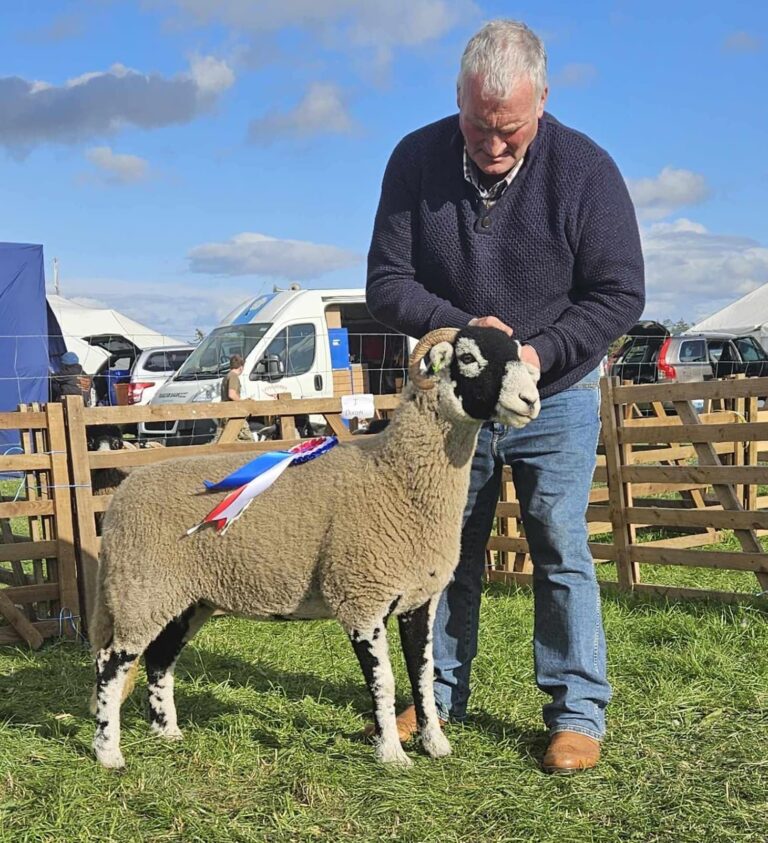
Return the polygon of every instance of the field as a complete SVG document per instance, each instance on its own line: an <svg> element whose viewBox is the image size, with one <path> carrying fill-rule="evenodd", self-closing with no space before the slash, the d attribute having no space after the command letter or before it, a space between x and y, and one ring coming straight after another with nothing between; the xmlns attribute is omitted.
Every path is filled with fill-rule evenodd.
<svg viewBox="0 0 768 843"><path fill-rule="evenodd" d="M386 841L687 841L766 841L768 834L768 623L760 609L709 604L683 604L605 596L604 611L614 694L603 761L597 770L571 777L546 777L537 767L547 739L539 722L543 696L534 687L531 650L532 600L529 592L493 585L483 596L481 651L476 663L470 721L448 729L455 755L434 763L410 746L415 768L397 773L374 764L370 748L356 738L370 705L350 647L334 623L262 624L228 617L212 620L183 654L177 672L177 697L184 742L168 745L152 737L143 718L143 685L125 705L123 746L128 766L124 773L105 772L94 763L89 749L93 726L86 709L92 673L87 650L73 642L48 642L40 652L0 648L0 841ZM408 698L400 652L395 657L401 702Z"/></svg>

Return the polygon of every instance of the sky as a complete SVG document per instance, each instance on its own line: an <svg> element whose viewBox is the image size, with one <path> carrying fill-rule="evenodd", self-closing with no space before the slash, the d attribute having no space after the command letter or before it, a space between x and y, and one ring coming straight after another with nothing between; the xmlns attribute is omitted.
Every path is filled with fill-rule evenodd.
<svg viewBox="0 0 768 843"><path fill-rule="evenodd" d="M550 92L547 109L562 122L587 134L614 157L631 191L641 228L647 272L647 318L697 321L768 281L768 107L768 4L752 0L716 4L710 0L608 0L505 3L479 0L129 0L15 0L0 6L0 241L44 244L48 287L53 286L53 258L58 259L61 294L86 304L113 307L168 335L187 340L210 329L241 301L293 281L312 288L365 286L365 260L384 167L396 142L409 131L455 112L455 74L466 41L485 21L501 16L523 20L544 39L548 54Z"/></svg>

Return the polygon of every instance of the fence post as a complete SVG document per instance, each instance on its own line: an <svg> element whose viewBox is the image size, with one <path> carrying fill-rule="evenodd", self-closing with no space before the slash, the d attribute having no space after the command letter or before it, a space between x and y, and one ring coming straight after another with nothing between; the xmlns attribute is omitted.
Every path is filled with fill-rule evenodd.
<svg viewBox="0 0 768 843"><path fill-rule="evenodd" d="M611 519L613 527L613 543L616 548L617 577L620 589L631 592L635 583L639 580L637 565L631 562L630 551L632 540L631 529L626 517L626 509L630 504L627 485L622 482L622 468L624 461L623 447L619 442L618 432L622 416L621 407L617 404L614 391L618 383L618 378L607 377L601 379L601 404L600 409L604 444Z"/></svg>
<svg viewBox="0 0 768 843"><path fill-rule="evenodd" d="M277 427L279 434L279 439L284 440L297 440L300 438L295 423L295 416L291 415L279 415L277 418ZM292 393L279 393L276 397L278 401L283 400L292 400Z"/></svg>
<svg viewBox="0 0 768 843"><path fill-rule="evenodd" d="M86 426L84 413L85 407L81 396L65 396L65 408L72 481L74 488L74 494L76 521L76 538L79 562L81 605L86 627L91 615L97 580L99 539L96 532L91 476L87 445Z"/></svg>
<svg viewBox="0 0 768 843"><path fill-rule="evenodd" d="M49 447L51 460L51 488L55 511L59 593L60 610L69 609L74 619L80 616L80 604L78 592L75 546L70 477L67 461L67 445L63 409L60 403L50 402L46 405ZM73 637L76 631L68 625L64 625L65 634L69 637Z"/></svg>
<svg viewBox="0 0 768 843"><path fill-rule="evenodd" d="M758 396L752 395L746 399L745 416L747 423L755 423L759 421ZM750 483L745 487L744 504L745 509L752 511L757 510L758 485L755 483ZM759 444L756 439L752 439L747 443L745 451L746 463L749 466L758 466L758 458Z"/></svg>

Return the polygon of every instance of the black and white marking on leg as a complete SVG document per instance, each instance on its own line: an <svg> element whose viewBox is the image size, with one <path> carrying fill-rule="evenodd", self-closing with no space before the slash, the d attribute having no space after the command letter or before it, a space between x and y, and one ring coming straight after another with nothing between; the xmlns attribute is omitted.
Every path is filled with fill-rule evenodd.
<svg viewBox="0 0 768 843"><path fill-rule="evenodd" d="M429 755L434 758L450 755L451 747L441 728L434 698L434 671L432 641L432 634L435 612L439 599L439 595L411 612L403 614L398 618L402 645L412 689L414 703L421 736L422 744Z"/></svg>
<svg viewBox="0 0 768 843"><path fill-rule="evenodd" d="M151 727L156 734L170 740L178 740L182 738L182 733L178 726L174 695L174 672L176 661L184 646L195 634L212 612L210 608L195 603L170 622L147 648L145 658L148 681L148 714Z"/></svg>
<svg viewBox="0 0 768 843"><path fill-rule="evenodd" d="M132 664L139 655L110 647L99 652L96 661L96 717L97 725L92 746L99 762L106 768L120 768L124 766L124 760L120 748L120 708L122 687Z"/></svg>
<svg viewBox="0 0 768 843"><path fill-rule="evenodd" d="M376 731L374 739L376 757L380 762L409 766L412 762L402 748L398 734L395 711L395 688L387 642L386 627L383 620L369 630L353 630L349 636L361 667L373 702Z"/></svg>

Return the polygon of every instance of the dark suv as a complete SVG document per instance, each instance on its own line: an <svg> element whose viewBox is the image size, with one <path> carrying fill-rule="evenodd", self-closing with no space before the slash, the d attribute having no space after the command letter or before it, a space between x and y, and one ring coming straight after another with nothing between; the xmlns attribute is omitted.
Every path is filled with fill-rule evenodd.
<svg viewBox="0 0 768 843"><path fill-rule="evenodd" d="M768 376L768 354L752 335L741 336L719 332L712 332L671 336L665 326L657 322L645 321L636 324L615 356L609 372L622 380L639 384L663 382L694 382L741 374L751 376Z"/></svg>

